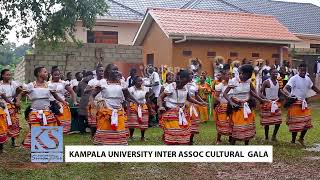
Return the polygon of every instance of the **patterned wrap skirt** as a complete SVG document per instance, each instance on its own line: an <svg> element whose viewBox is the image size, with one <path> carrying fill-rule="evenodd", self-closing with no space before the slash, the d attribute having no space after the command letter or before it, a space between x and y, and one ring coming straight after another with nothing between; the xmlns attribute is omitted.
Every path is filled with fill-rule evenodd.
<svg viewBox="0 0 320 180"><path fill-rule="evenodd" d="M65 104L59 103L59 104L63 109L63 113L60 115L56 115L57 120L58 120L60 125L63 126L63 133L66 134L70 132L71 128L71 113L70 108L69 106Z"/></svg>
<svg viewBox="0 0 320 180"><path fill-rule="evenodd" d="M128 136L127 134L128 130L126 129L126 125L127 117L124 110L122 109L118 110L117 114L118 116L118 126L114 128L111 124L112 111L113 110L105 107L103 107L98 110L97 115L97 130L94 136L94 144L99 145L126 145L128 144L127 140Z"/></svg>
<svg viewBox="0 0 320 180"><path fill-rule="evenodd" d="M97 115L98 109L104 108L105 106L105 105L104 101L97 101L92 99L94 98L90 98L87 108L88 112L88 123L89 127L94 128L98 127L97 126Z"/></svg>
<svg viewBox="0 0 320 180"><path fill-rule="evenodd" d="M180 126L179 123L179 109L177 108L172 108L168 110L161 116L160 122L161 126L162 127L164 132L163 137L164 144L169 145L186 145L190 143L191 129L190 131L191 123L190 118L189 118L187 113L185 111L185 116L189 123L185 126Z"/></svg>
<svg viewBox="0 0 320 180"><path fill-rule="evenodd" d="M31 111L28 116L29 131L26 136L23 143L24 148L30 148L31 146L31 128L33 127L44 126L42 118L39 118L39 113L36 111ZM44 110L44 113L46 117L47 121L47 125L44 125L46 126L59 126L58 123L58 121L55 116L54 113L49 110Z"/></svg>
<svg viewBox="0 0 320 180"><path fill-rule="evenodd" d="M193 104L191 104L191 103L186 106L188 108L185 108L189 111L187 112L189 117L190 117L191 124L190 128L191 134L199 134L200 122L200 114L199 110L200 106ZM196 112L191 114L190 115L190 110L191 106L193 106Z"/></svg>
<svg viewBox="0 0 320 180"><path fill-rule="evenodd" d="M8 129L6 117L6 114L2 108L0 108L0 144L4 144L7 140L8 136L7 137Z"/></svg>
<svg viewBox="0 0 320 180"><path fill-rule="evenodd" d="M12 125L8 127L8 137L14 137L14 138L19 136L20 132L19 118L19 114L18 114L14 105L7 103L7 107L11 118Z"/></svg>
<svg viewBox="0 0 320 180"><path fill-rule="evenodd" d="M311 117L311 110L308 108L302 110L302 102L298 100L289 107L288 110L287 123L290 132L300 132L312 128Z"/></svg>
<svg viewBox="0 0 320 180"><path fill-rule="evenodd" d="M229 116L227 114L227 103L221 103L215 107L216 126L217 133L221 135L231 136L232 134L232 127Z"/></svg>
<svg viewBox="0 0 320 180"><path fill-rule="evenodd" d="M137 112L138 107L137 104L133 103L130 103L130 106L128 114L128 128L138 128L142 130L148 129L149 115L148 108L146 104L142 105L142 118L139 118L138 115L138 110Z"/></svg>
<svg viewBox="0 0 320 180"><path fill-rule="evenodd" d="M261 104L260 109L261 122L260 122L262 126L271 125L275 125L280 124L282 123L281 112L281 103L279 102L277 102L278 109L273 113L271 111L271 107L272 103L270 102L266 103Z"/></svg>
<svg viewBox="0 0 320 180"><path fill-rule="evenodd" d="M252 113L247 116L249 117L245 119L244 116L244 109L245 108L241 107L237 110L234 110L231 115L232 131L232 137L237 140L248 140L252 139L255 135L256 134L255 123L255 115L253 111L252 112Z"/></svg>
<svg viewBox="0 0 320 180"><path fill-rule="evenodd" d="M208 106L198 106L198 110L201 123L202 122L207 122L209 119L209 110Z"/></svg>

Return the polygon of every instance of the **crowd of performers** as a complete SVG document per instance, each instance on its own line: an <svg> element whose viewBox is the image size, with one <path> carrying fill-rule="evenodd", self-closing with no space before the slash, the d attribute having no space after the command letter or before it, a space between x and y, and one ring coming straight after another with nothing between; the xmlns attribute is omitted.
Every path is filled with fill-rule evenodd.
<svg viewBox="0 0 320 180"><path fill-rule="evenodd" d="M235 62L232 71L229 64L222 65L213 81L204 73L197 75L190 69L181 70L175 74L171 72L166 73L164 81L162 81L155 68L148 66L145 77L137 76L137 70L133 69L126 81L115 64L108 64L105 68L100 63L94 72L76 73L76 79L71 80L70 73L67 77L64 81L60 71L56 66L51 69L51 77L48 81L48 73L45 67L37 67L34 71L35 81L25 85L11 79L10 71L6 69L1 71L0 92L0 150L3 151L3 145L10 137L13 147L17 146L15 139L18 137L21 129L19 123L19 115L22 97L27 97L31 105L25 110L25 117L28 124L29 130L22 144L26 148L30 148L31 128L37 126L62 126L66 136L70 131L72 116L70 110L70 105L78 107L78 119L81 134L85 132L86 126L90 128L93 144L100 145L128 145L128 139L133 139L134 130L138 128L141 132L141 141L145 141L145 134L153 117L159 119L158 124L163 130L162 141L168 145L181 145L193 144L194 136L200 132L200 123L208 121L212 115L216 125L217 138L216 143L221 144L223 135L227 137L230 144L234 145L238 141L243 141L247 146L251 139L255 137L256 132L255 117L255 109L260 108L261 124L265 129L265 139L269 140L269 127L275 125L271 140L277 142L277 133L282 122L281 105L288 109L287 124L292 135L292 144L296 141L297 134L301 133L298 140L304 146L304 138L308 130L312 127L311 118L311 110L308 106L307 100L309 91L313 90L319 94L320 90L314 86L311 80L306 74L306 64L301 64L298 68L298 73L286 81L282 78L280 69L275 66L268 68L269 77L262 81L258 89L252 81L255 68L249 64L240 65Z"/></svg>

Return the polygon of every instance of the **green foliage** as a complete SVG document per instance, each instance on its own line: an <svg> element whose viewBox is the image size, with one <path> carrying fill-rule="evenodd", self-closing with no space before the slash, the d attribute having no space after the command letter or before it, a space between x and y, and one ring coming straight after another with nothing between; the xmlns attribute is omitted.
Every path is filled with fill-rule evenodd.
<svg viewBox="0 0 320 180"><path fill-rule="evenodd" d="M30 45L26 44L16 47L16 44L12 43L6 43L1 46L0 47L0 70L7 68L13 71L16 65L17 64L18 64L24 55L32 50L32 48Z"/></svg>
<svg viewBox="0 0 320 180"><path fill-rule="evenodd" d="M105 0L1 0L0 5L1 9L0 14L0 44L3 44L6 36L13 27L18 27L17 36L20 37L29 37L36 33L35 43L48 45L48 43L53 44L57 44L57 42L65 42L69 39L77 43L77 42L74 36L75 28L76 23L82 22L83 26L89 29L91 29L95 23L96 17L98 15L104 15L107 11L107 5Z"/></svg>

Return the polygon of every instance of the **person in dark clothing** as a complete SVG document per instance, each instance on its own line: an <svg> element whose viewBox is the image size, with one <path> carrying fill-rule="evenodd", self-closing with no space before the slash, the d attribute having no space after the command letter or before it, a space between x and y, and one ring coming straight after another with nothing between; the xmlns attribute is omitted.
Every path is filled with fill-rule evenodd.
<svg viewBox="0 0 320 180"><path fill-rule="evenodd" d="M88 82L93 78L93 72L89 71L87 71L84 78L80 81L77 90L77 94L80 98L81 97L78 109L78 122L80 133L83 134L85 133L85 130L88 125L87 120L88 122L88 114L87 107L91 93L90 91L85 91L86 87L88 86Z"/></svg>
<svg viewBox="0 0 320 180"><path fill-rule="evenodd" d="M130 75L127 79L126 82L127 80L128 87L132 87L134 85L133 82L134 77L136 77L137 73L137 69L136 68L132 68L131 70L130 68Z"/></svg>

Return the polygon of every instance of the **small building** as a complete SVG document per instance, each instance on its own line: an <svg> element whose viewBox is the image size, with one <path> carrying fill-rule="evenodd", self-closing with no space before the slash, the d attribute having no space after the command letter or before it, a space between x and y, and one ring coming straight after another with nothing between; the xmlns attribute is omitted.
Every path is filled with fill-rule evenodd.
<svg viewBox="0 0 320 180"><path fill-rule="evenodd" d="M134 39L133 45L143 46L143 58L144 64L153 64L156 66L167 65L174 68L184 68L188 66L190 59L198 58L202 63L202 69L212 75L213 69L213 59L217 56L221 56L227 59L236 60L241 60L245 58L253 60L258 59L263 59L268 60L272 65L277 58L281 61L289 59L288 50L289 44L301 41L284 26L273 16L234 12L228 12L197 10L175 9L168 9L154 8L148 10L140 27Z"/></svg>

